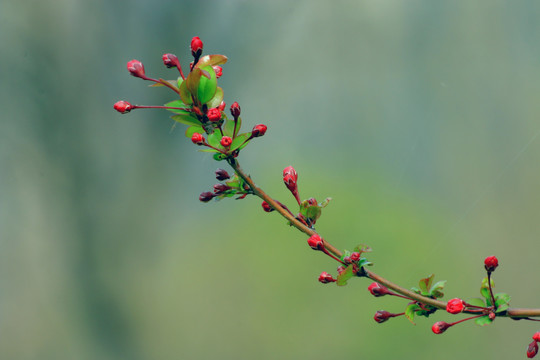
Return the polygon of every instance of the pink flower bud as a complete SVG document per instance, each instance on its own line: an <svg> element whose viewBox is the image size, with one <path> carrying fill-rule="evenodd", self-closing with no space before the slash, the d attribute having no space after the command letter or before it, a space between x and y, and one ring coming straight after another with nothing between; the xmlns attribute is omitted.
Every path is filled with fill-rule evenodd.
<svg viewBox="0 0 540 360"><path fill-rule="evenodd" d="M200 194L199 199L202 202L209 202L214 196L214 194L210 192L204 192Z"/></svg>
<svg viewBox="0 0 540 360"><path fill-rule="evenodd" d="M127 68L131 75L137 77L144 79L146 79L145 72L143 64L139 61L134 59L134 60L129 61L127 64Z"/></svg>
<svg viewBox="0 0 540 360"><path fill-rule="evenodd" d="M350 257L353 262L358 262L360 260L361 254L358 252L353 252L350 256Z"/></svg>
<svg viewBox="0 0 540 360"><path fill-rule="evenodd" d="M168 53L162 55L162 59L164 64L167 68L175 67L180 68L180 64L178 59L176 55Z"/></svg>
<svg viewBox="0 0 540 360"><path fill-rule="evenodd" d="M383 285L376 282L372 282L368 287L368 290L373 296L378 297L380 297L389 294L389 290Z"/></svg>
<svg viewBox="0 0 540 360"><path fill-rule="evenodd" d="M229 137L227 136L223 136L220 142L220 143L223 147L227 148L231 145L233 140Z"/></svg>
<svg viewBox="0 0 540 360"><path fill-rule="evenodd" d="M339 266L338 266L337 270L338 274L340 274L347 269L346 268L346 267L342 265L341 265Z"/></svg>
<svg viewBox="0 0 540 360"><path fill-rule="evenodd" d="M490 256L486 258L484 262L486 271L489 272L493 272L498 266L498 261L497 257L493 256Z"/></svg>
<svg viewBox="0 0 540 360"><path fill-rule="evenodd" d="M374 316L374 320L378 323L382 323L388 320L389 318L394 317L395 314L393 314L387 311L381 310L379 311L377 311Z"/></svg>
<svg viewBox="0 0 540 360"><path fill-rule="evenodd" d="M194 133L191 139L194 144L199 145L203 145L204 143L204 138L202 134L198 133Z"/></svg>
<svg viewBox="0 0 540 360"><path fill-rule="evenodd" d="M219 109L217 108L212 108L208 110L207 114L208 120L212 122L216 122L220 120L221 118L221 113Z"/></svg>
<svg viewBox="0 0 540 360"><path fill-rule="evenodd" d="M532 358L535 357L538 352L538 348L539 349L537 341L534 341L529 344L529 345L526 353L528 358Z"/></svg>
<svg viewBox="0 0 540 360"><path fill-rule="evenodd" d="M319 277L318 280L320 282L324 284L325 284L329 283L337 281L332 276L326 272L322 272Z"/></svg>
<svg viewBox="0 0 540 360"><path fill-rule="evenodd" d="M457 314L462 312L464 308L464 304L462 300L458 298L456 298L448 301L446 308L446 311L451 314Z"/></svg>
<svg viewBox="0 0 540 360"><path fill-rule="evenodd" d="M222 169L217 169L215 173L216 177L217 180L222 181L229 179L230 179L230 176L226 170Z"/></svg>
<svg viewBox="0 0 540 360"><path fill-rule="evenodd" d="M447 323L443 321L437 321L432 327L432 331L436 334L441 334L445 332L448 328L452 326L452 324Z"/></svg>
<svg viewBox="0 0 540 360"><path fill-rule="evenodd" d="M230 109L231 115L236 119L240 116L241 110L240 106L239 106L238 102L235 101L231 106Z"/></svg>
<svg viewBox="0 0 540 360"><path fill-rule="evenodd" d="M264 211L269 213L270 212L274 211L276 209L274 209L265 201L262 202L262 207Z"/></svg>
<svg viewBox="0 0 540 360"><path fill-rule="evenodd" d="M119 112L123 114L125 114L129 112L133 109L133 105L126 101L119 101L114 104L114 109Z"/></svg>
<svg viewBox="0 0 540 360"><path fill-rule="evenodd" d="M198 57L202 54L203 48L203 43L199 37L197 36L196 36L192 38L190 46L193 57L199 58Z"/></svg>
<svg viewBox="0 0 540 360"><path fill-rule="evenodd" d="M251 135L253 138L262 136L266 133L267 127L266 125L262 124L258 124L253 127Z"/></svg>
<svg viewBox="0 0 540 360"><path fill-rule="evenodd" d="M216 78L220 78L222 75L222 67L217 65L211 67L213 68L213 69L216 74Z"/></svg>
<svg viewBox="0 0 540 360"><path fill-rule="evenodd" d="M536 342L540 341L540 332L536 332L533 336L533 338L532 336L533 340L538 341Z"/></svg>
<svg viewBox="0 0 540 360"><path fill-rule="evenodd" d="M324 247L323 241L321 237L317 234L313 234L308 240L308 245L314 250L322 250Z"/></svg>

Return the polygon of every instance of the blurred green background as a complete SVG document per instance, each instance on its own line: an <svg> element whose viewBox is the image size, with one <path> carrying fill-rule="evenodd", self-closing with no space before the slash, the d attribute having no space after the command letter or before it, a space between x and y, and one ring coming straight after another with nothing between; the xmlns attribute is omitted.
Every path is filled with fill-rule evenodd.
<svg viewBox="0 0 540 360"><path fill-rule="evenodd" d="M484 329L467 322L438 337L429 331L433 321L455 319L442 313L413 325L402 317L378 326L372 318L377 309L402 312L406 304L398 299L375 299L367 292L368 280L351 281L348 287L323 286L315 280L321 271L335 272L335 263L306 247L306 236L288 227L277 214L264 214L257 199L201 204L197 194L211 188L218 164L183 137L184 124L173 129L167 112L142 110L120 116L111 106L122 98L138 104L161 104L171 100L171 93L129 76L124 64L134 58L144 62L148 75L174 78L176 71L164 69L161 54L175 52L184 64L190 61L189 42L197 34L205 43L205 53L222 53L230 57L221 80L227 104L239 101L246 129L260 122L270 126L266 136L253 142L239 158L244 168L273 196L291 206L294 201L281 182L281 169L293 164L299 174L301 197L334 197L316 227L326 239L343 249L367 242L372 248L373 270L408 288L430 273L448 281L445 298L478 296L484 257L496 253L501 264L495 275L497 290L511 293L514 307L539 307L540 287L537 282L540 184L540 102L540 3L532 1L205 1L1 0L0 11L0 358L5 359L368 359L522 358L537 324L500 319Z"/></svg>

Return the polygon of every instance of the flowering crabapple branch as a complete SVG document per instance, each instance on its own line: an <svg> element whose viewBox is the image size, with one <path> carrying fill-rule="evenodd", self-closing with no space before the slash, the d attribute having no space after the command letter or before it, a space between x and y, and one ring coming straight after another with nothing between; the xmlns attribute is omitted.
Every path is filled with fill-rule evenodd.
<svg viewBox="0 0 540 360"><path fill-rule="evenodd" d="M382 310L376 312L373 319L378 323L383 323L394 317L404 316L414 324L415 317L428 317L440 310L453 314L467 314L471 316L450 323L438 321L433 324L432 333L439 334L460 323L471 320L480 325L486 325L501 317L505 317L517 320L529 320L540 321L532 318L540 316L540 309L528 309L510 308L510 296L505 293L494 293L493 273L499 264L495 255L485 258L484 265L487 275L481 282L480 297L468 299L455 298L445 302L441 300L446 281L434 282L434 274L419 280L419 286L406 289L367 269L373 264L364 256L372 250L367 245L358 245L351 250L341 251L320 236L314 227L331 198L318 203L315 198L301 199L298 186L298 174L291 165L283 169L283 182L294 198L298 207L297 214L263 191L241 167L238 161L239 153L255 139L265 135L268 126L261 124L255 125L252 130L242 133L241 107L234 101L229 109L231 118L225 113L224 91L216 84L223 73L222 65L229 59L223 55L202 55L203 43L199 37L193 37L190 47L193 60L189 65L189 73L185 76L178 57L172 54L163 54L162 59L166 68L176 68L180 74L176 80L155 79L147 76L143 64L137 60L132 60L127 63L128 72L135 77L154 83L152 87L167 87L175 93L175 98L163 106L147 105L134 105L126 101L117 101L113 108L124 115L135 109L165 109L173 113L172 119L188 126L185 135L204 152L210 153L216 161L224 161L235 171L231 176L225 169L218 169L215 174L218 182L212 190L201 193L198 200L205 202L232 197L243 199L250 195L260 197L263 210L268 213L276 211L294 227L308 236L308 244L312 249L323 253L338 263L337 277L323 271L317 280L324 284L335 283L339 286L347 285L350 279L359 277L374 280L367 288L374 297L391 296L407 301L404 311L395 314ZM540 332L536 332L527 351L527 357L537 355Z"/></svg>

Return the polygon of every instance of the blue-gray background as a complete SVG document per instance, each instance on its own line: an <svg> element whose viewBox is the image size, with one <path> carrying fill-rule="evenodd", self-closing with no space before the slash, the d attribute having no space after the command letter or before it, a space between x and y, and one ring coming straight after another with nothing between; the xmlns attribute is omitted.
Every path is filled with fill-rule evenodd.
<svg viewBox="0 0 540 360"><path fill-rule="evenodd" d="M125 71L127 60L140 59L151 76L175 77L161 62L163 52L175 52L185 64L189 61L188 43L195 34L204 39L205 52L229 55L221 81L227 104L239 100L247 129L260 122L270 126L266 136L253 142L240 157L243 166L271 195L290 205L294 202L281 183L281 169L291 164L297 168L302 197L334 197L316 227L324 237L342 249L364 242L373 247L373 270L408 288L430 273L448 281L446 298L478 296L484 256L498 254L501 264L495 275L498 290L512 294L512 306L539 307L537 236L539 232L540 132L540 3L533 1L204 1L2 0L0 10L0 359L337 359L516 358L523 355L537 324L500 319L484 329L467 322L438 337L429 331L433 321L457 319L443 314L418 321L415 327L402 317L378 326L371 318L377 309L401 312L406 304L398 299L375 299L367 293L368 280L358 280L343 288L321 285L315 280L321 271L335 272L335 263L307 248L304 235L290 228L275 214L264 214L257 199L201 204L196 197L214 183L212 172L219 165L184 138L182 124L171 131L172 122L166 112L141 110L122 116L112 109L113 102L123 99L142 104L162 104L172 98L165 89L151 89Z"/></svg>

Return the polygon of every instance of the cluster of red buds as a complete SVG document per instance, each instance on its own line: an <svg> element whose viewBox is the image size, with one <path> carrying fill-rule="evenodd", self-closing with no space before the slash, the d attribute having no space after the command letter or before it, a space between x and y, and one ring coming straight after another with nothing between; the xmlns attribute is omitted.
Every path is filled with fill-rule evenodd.
<svg viewBox="0 0 540 360"><path fill-rule="evenodd" d="M134 109L151 108L165 109L175 114L171 117L177 122L188 125L186 136L191 139L194 144L208 148L206 152L214 153L214 158L218 161L237 157L239 153L252 139L263 136L267 130L266 125L261 124L255 125L251 131L244 133L240 133L242 121L240 115L241 111L238 103L234 102L229 108L233 119L228 118L225 112L226 105L223 100L224 92L217 84L217 80L224 74L221 65L228 60L224 55L202 55L204 45L199 37L193 37L190 48L193 59L189 66L190 72L185 77L180 61L176 55L168 53L162 55L163 64L168 68L177 68L180 76L175 80L158 79L147 76L143 63L137 60L132 60L127 63L127 69L132 76L148 81L154 82L154 86L167 87L176 93L177 97L163 106L134 105L127 101L119 101L114 104L114 109L123 114L128 113ZM207 201L208 196L201 198Z"/></svg>
<svg viewBox="0 0 540 360"><path fill-rule="evenodd" d="M235 174L231 177L225 169L217 169L215 173L216 179L222 182L213 185L213 191L207 191L200 194L199 199L202 202L208 202L214 198L218 200L228 197L239 196L235 199L244 199L249 194L254 194L248 185L248 184Z"/></svg>
<svg viewBox="0 0 540 360"><path fill-rule="evenodd" d="M441 334L451 327L465 321L475 319L476 323L480 325L489 324L496 318L497 314L504 313L509 307L510 296L503 293L494 294L491 273L498 267L498 259L494 256L490 256L485 259L484 264L488 276L482 281L481 292L484 298L469 299L469 303L459 298L450 299L446 304L446 311L451 314L456 314L465 313L473 315L464 319L450 323L443 321L438 321L434 323L431 329L434 334ZM404 312L400 313L391 313L383 310L379 311L375 314L374 319L377 323L382 323L393 317L405 315L412 323L415 316L428 316L439 310L438 303L425 303L391 291L385 286L376 282L369 285L368 290L373 296L378 297L389 295L403 298L409 301ZM420 280L418 288L414 287L412 291L426 298L435 300L444 296L442 291L445 285L446 281L440 281L433 284L433 274L432 276Z"/></svg>

